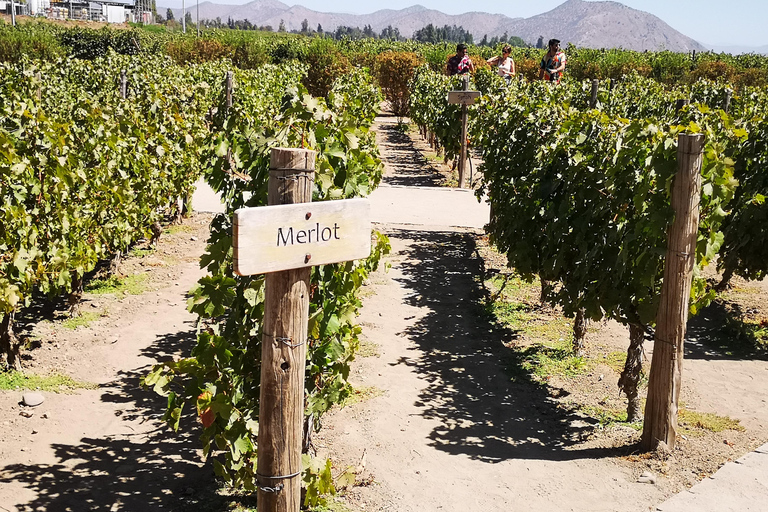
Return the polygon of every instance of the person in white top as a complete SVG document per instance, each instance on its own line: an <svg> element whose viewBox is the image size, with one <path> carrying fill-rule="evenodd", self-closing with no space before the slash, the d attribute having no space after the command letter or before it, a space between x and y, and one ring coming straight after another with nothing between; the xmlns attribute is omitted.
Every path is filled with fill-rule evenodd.
<svg viewBox="0 0 768 512"><path fill-rule="evenodd" d="M509 83L511 79L515 74L515 67L513 59L511 57L511 46L505 45L502 50L502 55L493 57L486 61L491 65L497 67L498 73L503 78Z"/></svg>

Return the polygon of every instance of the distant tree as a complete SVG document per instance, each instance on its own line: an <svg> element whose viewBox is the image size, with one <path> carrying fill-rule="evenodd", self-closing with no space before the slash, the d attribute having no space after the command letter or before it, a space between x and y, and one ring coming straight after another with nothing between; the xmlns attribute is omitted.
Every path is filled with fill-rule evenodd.
<svg viewBox="0 0 768 512"><path fill-rule="evenodd" d="M510 45L517 47L524 48L525 48L529 46L523 39L518 36L511 36L508 41Z"/></svg>
<svg viewBox="0 0 768 512"><path fill-rule="evenodd" d="M279 24L278 31L279 32L286 32L286 28L285 23L283 19L281 19Z"/></svg>
<svg viewBox="0 0 768 512"><path fill-rule="evenodd" d="M307 19L306 18L302 21L301 26L301 33L305 34L309 33L309 24Z"/></svg>
<svg viewBox="0 0 768 512"><path fill-rule="evenodd" d="M536 44L536 48L539 49L543 49L544 47L544 36L542 35L540 35Z"/></svg>
<svg viewBox="0 0 768 512"><path fill-rule="evenodd" d="M174 21L175 19L174 14L171 8L168 8L166 12L166 17L167 21Z"/></svg>
<svg viewBox="0 0 768 512"><path fill-rule="evenodd" d="M190 12L186 12L184 19L187 28L188 28L194 25L191 13Z"/></svg>
<svg viewBox="0 0 768 512"><path fill-rule="evenodd" d="M488 42L487 35L486 33L481 40L479 44L481 46L488 46Z"/></svg>
<svg viewBox="0 0 768 512"><path fill-rule="evenodd" d="M236 27L234 20L230 17L228 17L227 23L227 27L230 29L235 29Z"/></svg>
<svg viewBox="0 0 768 512"><path fill-rule="evenodd" d="M155 17L155 22L158 24L165 24L166 21L161 14L156 14Z"/></svg>
<svg viewBox="0 0 768 512"><path fill-rule="evenodd" d="M322 24L318 23L316 31L317 31L317 33L322 35L323 34L323 30L321 25Z"/></svg>
<svg viewBox="0 0 768 512"><path fill-rule="evenodd" d="M371 25L365 25L363 31L364 36L371 38L375 38L376 36L375 32L372 29Z"/></svg>
<svg viewBox="0 0 768 512"><path fill-rule="evenodd" d="M418 30L414 34L413 39L421 42L434 43L446 41L449 42L473 44L473 38L471 34L460 26L455 25L451 26L446 25L441 28L436 28L431 23L423 28Z"/></svg>
<svg viewBox="0 0 768 512"><path fill-rule="evenodd" d="M361 39L365 37L362 30L358 27L338 26L332 37L337 40L345 39L349 39L354 40Z"/></svg>
<svg viewBox="0 0 768 512"><path fill-rule="evenodd" d="M261 30L269 32L273 32L274 30L272 26L270 25L266 25L262 27L260 27L260 31Z"/></svg>
<svg viewBox="0 0 768 512"><path fill-rule="evenodd" d="M393 28L392 25L388 25L386 28L382 29L381 33L379 36L381 39L398 40L402 39L398 28Z"/></svg>
<svg viewBox="0 0 768 512"><path fill-rule="evenodd" d="M413 38L414 39L421 42L433 43L437 42L437 35L433 24L430 23L426 26L418 30L414 33Z"/></svg>

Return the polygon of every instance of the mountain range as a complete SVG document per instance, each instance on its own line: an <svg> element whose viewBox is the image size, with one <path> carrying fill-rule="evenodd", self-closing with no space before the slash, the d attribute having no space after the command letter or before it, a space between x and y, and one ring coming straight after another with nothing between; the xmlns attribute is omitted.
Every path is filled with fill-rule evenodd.
<svg viewBox="0 0 768 512"><path fill-rule="evenodd" d="M472 34L477 43L485 34L490 38L504 35L521 37L526 43L535 44L541 36L545 40L558 37L564 45L570 42L580 47L603 48L619 47L638 51L663 49L681 52L706 50L702 44L682 34L654 15L611 1L598 1L568 0L553 10L527 18L513 18L500 14L470 12L458 15L450 15L418 5L399 10L386 9L363 15L317 12L298 5L289 6L277 0L256 0L243 5L225 5L206 1L199 4L200 19L242 20L247 19L256 26L270 25L276 30L282 21L288 31L301 29L302 21L307 20L309 27L315 29L319 23L325 31L334 31L338 26L363 27L369 24L376 33L389 26L399 29L401 34L408 37L430 23L437 27L456 25L461 26ZM182 9L172 9L177 20L181 18ZM187 10L195 20L198 12L193 7ZM158 6L158 13L165 14L167 8Z"/></svg>

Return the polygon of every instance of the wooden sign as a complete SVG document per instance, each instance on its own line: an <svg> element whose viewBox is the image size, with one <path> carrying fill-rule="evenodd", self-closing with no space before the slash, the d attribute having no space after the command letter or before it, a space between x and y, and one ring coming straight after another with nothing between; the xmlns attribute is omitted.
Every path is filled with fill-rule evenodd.
<svg viewBox="0 0 768 512"><path fill-rule="evenodd" d="M370 205L367 199L342 200L269 206L238 209L234 216L234 271L241 276L300 268L365 258L370 255L371 239Z"/></svg>
<svg viewBox="0 0 768 512"><path fill-rule="evenodd" d="M481 95L481 91L467 91L462 90L458 91L448 91L448 103L453 104L470 105L474 104Z"/></svg>

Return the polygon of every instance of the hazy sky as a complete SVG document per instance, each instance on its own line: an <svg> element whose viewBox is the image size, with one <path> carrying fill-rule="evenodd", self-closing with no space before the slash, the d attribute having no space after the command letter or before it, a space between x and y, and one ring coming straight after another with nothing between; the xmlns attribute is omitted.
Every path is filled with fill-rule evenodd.
<svg viewBox="0 0 768 512"><path fill-rule="evenodd" d="M655 15L680 32L706 45L734 45L757 46L768 45L768 29L766 25L765 0L621 0L620 3ZM288 5L301 5L312 10L323 12L341 12L359 14L366 14L382 9L399 9L419 5L449 14L459 14L470 11L498 13L513 17L529 17L554 9L566 0L509 0L505 1L479 0L468 1L446 0L377 0L365 2L353 0L279 0ZM214 3L245 4L252 0L208 0ZM181 6L181 0L158 0L159 5ZM194 5L195 0L185 0L188 6Z"/></svg>

